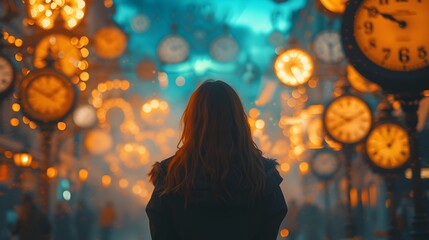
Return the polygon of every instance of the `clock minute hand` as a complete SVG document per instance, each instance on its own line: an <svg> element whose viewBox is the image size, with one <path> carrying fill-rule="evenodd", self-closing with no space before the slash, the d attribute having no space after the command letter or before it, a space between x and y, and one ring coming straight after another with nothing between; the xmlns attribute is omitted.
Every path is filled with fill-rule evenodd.
<svg viewBox="0 0 429 240"><path fill-rule="evenodd" d="M405 21L396 19L393 15L394 14L385 13L378 11L378 9L374 7L371 7L363 6L363 8L367 9L370 13L382 15L381 16L384 18L392 21L398 23L399 27L401 28L405 28L407 24Z"/></svg>

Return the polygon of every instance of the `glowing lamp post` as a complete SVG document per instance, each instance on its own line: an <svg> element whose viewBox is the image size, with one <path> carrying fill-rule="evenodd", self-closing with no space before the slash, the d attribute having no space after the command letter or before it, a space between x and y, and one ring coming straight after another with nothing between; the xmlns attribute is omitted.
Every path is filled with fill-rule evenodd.
<svg viewBox="0 0 429 240"><path fill-rule="evenodd" d="M20 153L15 153L13 157L15 165L19 167L29 167L31 165L32 161L32 155L29 153L24 152Z"/></svg>

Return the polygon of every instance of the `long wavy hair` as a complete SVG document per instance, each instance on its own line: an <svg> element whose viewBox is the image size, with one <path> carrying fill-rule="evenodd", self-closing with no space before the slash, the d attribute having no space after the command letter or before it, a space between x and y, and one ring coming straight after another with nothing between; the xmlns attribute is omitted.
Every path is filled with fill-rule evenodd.
<svg viewBox="0 0 429 240"><path fill-rule="evenodd" d="M265 185L265 177L262 153L252 139L250 128L247 117L239 97L232 87L222 81L207 80L200 85L191 96L187 106L182 116L182 134L178 146L178 150L169 165L164 188L162 195L170 193L179 193L184 195L185 199L189 199L196 184L197 176L201 176L208 181L215 196L225 200L232 196L231 194L237 186L241 189L246 189L251 196L255 196L262 191Z"/></svg>

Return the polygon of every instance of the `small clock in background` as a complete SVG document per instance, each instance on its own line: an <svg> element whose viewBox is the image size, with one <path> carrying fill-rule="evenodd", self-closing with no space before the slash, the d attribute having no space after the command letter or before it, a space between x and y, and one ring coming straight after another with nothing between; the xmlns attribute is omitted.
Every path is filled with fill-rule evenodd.
<svg viewBox="0 0 429 240"><path fill-rule="evenodd" d="M79 105L74 111L73 116L73 120L76 126L80 127L81 128L88 128L93 126L96 124L97 120L96 110L91 105L87 104L82 104L84 105Z"/></svg>
<svg viewBox="0 0 429 240"><path fill-rule="evenodd" d="M373 120L372 112L368 104L362 99L353 95L343 95L332 100L325 109L323 116L323 121L324 127L329 137L338 142L344 144L355 144L363 140L368 134L371 128Z"/></svg>
<svg viewBox="0 0 429 240"><path fill-rule="evenodd" d="M149 17L144 14L141 14L141 13L134 16L131 22L131 27L135 33L143 33L147 31L149 29L150 25L151 22Z"/></svg>
<svg viewBox="0 0 429 240"><path fill-rule="evenodd" d="M169 35L162 39L158 46L158 56L161 62L167 64L176 64L180 63L184 61L188 58L190 50L189 45L185 39L181 36L174 33Z"/></svg>
<svg viewBox="0 0 429 240"><path fill-rule="evenodd" d="M365 79L353 66L349 64L346 68L347 75L347 79L353 88L362 93L376 93L381 91L380 87L376 84Z"/></svg>
<svg viewBox="0 0 429 240"><path fill-rule="evenodd" d="M94 35L94 43L95 51L96 55L104 59L115 59L119 57L126 51L127 45L127 37L124 32L116 26L106 26L108 27L103 27L98 30Z"/></svg>
<svg viewBox="0 0 429 240"><path fill-rule="evenodd" d="M157 72L156 66L154 62L152 60L148 59L143 59L137 64L136 69L136 74L140 80L146 81L150 81L155 79Z"/></svg>
<svg viewBox="0 0 429 240"><path fill-rule="evenodd" d="M214 60L225 63L226 62L230 62L236 59L239 52L239 45L236 40L236 39L231 36L232 35L225 34L215 39L210 45L210 55Z"/></svg>
<svg viewBox="0 0 429 240"><path fill-rule="evenodd" d="M313 61L310 55L304 50L297 48L292 48L285 51L279 55L276 59L274 63L274 71L278 79L284 84L288 86L298 86L304 84L312 78L313 74L314 66Z"/></svg>
<svg viewBox="0 0 429 240"><path fill-rule="evenodd" d="M0 55L0 97L2 97L6 96L8 92L12 89L15 78L15 71L12 63L6 56Z"/></svg>
<svg viewBox="0 0 429 240"><path fill-rule="evenodd" d="M338 32L329 30L321 32L317 35L313 41L313 49L317 58L321 60L324 63L329 64L333 64L341 62L344 58L344 54L342 48L341 42L341 38Z"/></svg>
<svg viewBox="0 0 429 240"><path fill-rule="evenodd" d="M66 76L54 70L48 69L44 69L39 71L29 74L22 83L20 90L20 99L23 111L28 118L39 123L54 123L59 121L66 117L72 109L73 109L76 97L76 92L73 86Z"/></svg>
<svg viewBox="0 0 429 240"><path fill-rule="evenodd" d="M34 66L39 69L44 68L46 64L45 60L50 53L56 60L55 68L59 70L68 76L73 76L79 69L75 66L78 66L79 61L82 59L82 55L77 47L71 43L71 38L65 35L59 34L52 34L47 36L40 40L36 46L34 54Z"/></svg>
<svg viewBox="0 0 429 240"><path fill-rule="evenodd" d="M324 148L326 149L321 149L316 151L311 158L310 163L311 170L315 176L322 180L326 181L332 179L338 171L340 168L341 163L339 158L338 153L328 148Z"/></svg>
<svg viewBox="0 0 429 240"><path fill-rule="evenodd" d="M409 161L410 155L410 137L407 130L403 125L396 122L386 121L378 124L373 128L365 142L365 153L370 164L373 169L380 172L398 172L404 169Z"/></svg>

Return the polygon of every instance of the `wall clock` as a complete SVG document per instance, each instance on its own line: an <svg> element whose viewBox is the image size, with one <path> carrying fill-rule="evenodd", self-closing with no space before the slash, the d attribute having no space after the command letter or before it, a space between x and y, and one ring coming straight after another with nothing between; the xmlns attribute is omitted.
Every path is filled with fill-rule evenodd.
<svg viewBox="0 0 429 240"><path fill-rule="evenodd" d="M6 56L0 55L0 97L2 97L6 96L8 92L12 89L15 78L15 71L12 63Z"/></svg>
<svg viewBox="0 0 429 240"><path fill-rule="evenodd" d="M215 39L210 45L210 56L215 60L221 62L229 62L235 60L239 52L239 45L235 39L231 35L225 34Z"/></svg>
<svg viewBox="0 0 429 240"><path fill-rule="evenodd" d="M320 0L321 5L329 12L335 14L341 14L345 11L346 5L347 0Z"/></svg>
<svg viewBox="0 0 429 240"><path fill-rule="evenodd" d="M365 153L370 164L374 170L381 172L393 172L403 170L410 158L409 134L405 127L401 124L393 121L386 121L378 124L373 128L365 142Z"/></svg>
<svg viewBox="0 0 429 240"><path fill-rule="evenodd" d="M340 160L338 155L337 152L336 152L329 148L324 148L326 149L317 150L313 155L311 158L310 163L311 170L315 176L322 180L330 180L338 171L340 167Z"/></svg>
<svg viewBox="0 0 429 240"><path fill-rule="evenodd" d="M367 93L367 92L371 93L375 93L381 91L380 87L376 84L365 79L353 66L349 64L346 68L347 75L347 79L353 88L362 93Z"/></svg>
<svg viewBox="0 0 429 240"><path fill-rule="evenodd" d="M144 14L141 13L134 16L131 22L131 26L133 30L137 33L143 33L147 31L149 29L150 25L151 22L149 17Z"/></svg>
<svg viewBox="0 0 429 240"><path fill-rule="evenodd" d="M87 104L82 104L77 107L74 111L73 116L73 120L76 126L80 127L81 128L88 128L92 126L94 126L97 121L97 119L96 110L91 105Z"/></svg>
<svg viewBox="0 0 429 240"><path fill-rule="evenodd" d="M425 25L429 20L429 1L414 0L408 1L374 0L350 0L343 16L342 27L342 39L345 52L350 62L365 78L378 84L385 90L389 92L419 92L425 89L429 89L429 58L428 54L429 50L429 28Z"/></svg>
<svg viewBox="0 0 429 240"><path fill-rule="evenodd" d="M292 48L287 50L282 53L275 59L274 66L274 71L278 79L284 84L288 86L298 86L303 84L310 80L313 74L313 61L310 55L304 50L297 48Z"/></svg>
<svg viewBox="0 0 429 240"><path fill-rule="evenodd" d="M158 46L158 50L157 51L160 61L166 64L176 64L180 63L184 61L188 58L189 52L189 45L184 38L177 34L174 33L169 35L162 39Z"/></svg>
<svg viewBox="0 0 429 240"><path fill-rule="evenodd" d="M24 79L20 88L20 98L23 111L28 118L39 123L55 123L67 116L74 106L76 96L76 92L73 86L64 75L54 70L48 69L44 69L30 74Z"/></svg>
<svg viewBox="0 0 429 240"><path fill-rule="evenodd" d="M338 142L344 144L354 144L363 140L368 134L372 126L373 116L372 112L369 106L365 101L358 97L353 95L344 95L336 98L328 104L323 114L323 121L324 127L329 137Z"/></svg>
<svg viewBox="0 0 429 240"><path fill-rule="evenodd" d="M341 44L341 39L339 33L335 31L329 30L321 32L317 35L313 41L313 49L317 58L320 59L323 63L332 64L339 63L344 59L344 55Z"/></svg>
<svg viewBox="0 0 429 240"><path fill-rule="evenodd" d="M127 45L127 36L122 31L122 30L115 26L106 26L108 27L103 27L96 31L93 38L94 42L94 49L97 56L104 59L115 59L119 57L126 51Z"/></svg>
<svg viewBox="0 0 429 240"><path fill-rule="evenodd" d="M62 72L68 76L73 76L79 69L75 66L78 66L79 62L82 58L82 56L78 48L75 47L71 42L70 37L60 34L53 34L45 37L40 40L36 46L34 54L34 66L40 69L46 67L46 63L45 60L50 53L56 61L54 67Z"/></svg>

